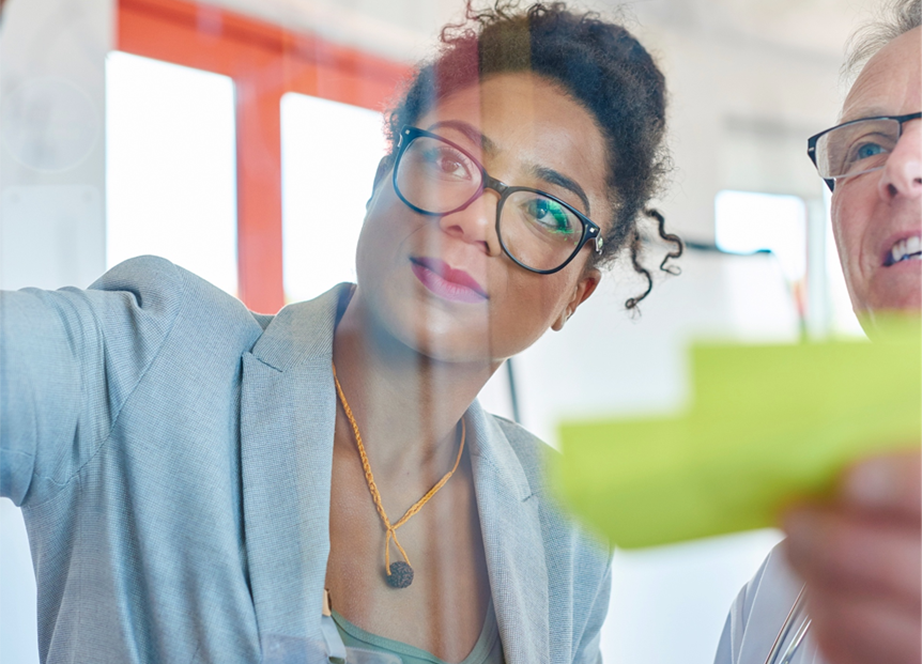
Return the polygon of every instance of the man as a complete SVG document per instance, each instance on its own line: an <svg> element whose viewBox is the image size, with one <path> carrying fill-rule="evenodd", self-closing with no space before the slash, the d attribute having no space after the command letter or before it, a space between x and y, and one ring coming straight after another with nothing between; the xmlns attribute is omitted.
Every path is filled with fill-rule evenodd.
<svg viewBox="0 0 922 664"><path fill-rule="evenodd" d="M832 503L805 506L790 512L784 522L788 540L771 554L756 577L743 590L731 610L717 654L717 664L762 664L767 661L790 664L919 664L922 656L922 457L916 452L871 459L846 471ZM922 0L898 0L891 5L892 20L873 29L849 59L853 67L871 55L846 98L838 125L810 140L810 151L820 173L832 190L833 229L852 304L873 339L880 314L888 311L919 312L922 308L922 29ZM803 607L794 608L802 588Z"/></svg>

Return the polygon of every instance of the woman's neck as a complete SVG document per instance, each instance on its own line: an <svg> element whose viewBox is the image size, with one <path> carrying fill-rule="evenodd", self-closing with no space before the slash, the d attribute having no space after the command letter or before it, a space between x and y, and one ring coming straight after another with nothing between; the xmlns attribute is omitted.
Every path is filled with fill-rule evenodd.
<svg viewBox="0 0 922 664"><path fill-rule="evenodd" d="M395 476L405 474L408 469L430 470L439 476L454 460L458 442L457 423L500 363L486 361L466 362L446 362L427 357L396 339L377 323L356 291L334 334L333 357L341 385L354 415L366 448L374 463L376 475Z"/></svg>

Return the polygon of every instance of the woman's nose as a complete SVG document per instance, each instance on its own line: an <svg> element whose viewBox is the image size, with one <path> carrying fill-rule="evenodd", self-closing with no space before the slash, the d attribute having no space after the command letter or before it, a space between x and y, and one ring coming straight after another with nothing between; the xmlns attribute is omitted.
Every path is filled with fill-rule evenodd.
<svg viewBox="0 0 922 664"><path fill-rule="evenodd" d="M922 120L912 120L904 125L903 133L893 151L888 158L878 185L878 191L881 198L888 202L898 197L905 197L911 199L922 198Z"/></svg>
<svg viewBox="0 0 922 664"><path fill-rule="evenodd" d="M496 256L502 254L500 243L496 231L496 218L499 195L491 190L485 189L482 194L463 209L443 215L439 219L439 225L443 232L450 236L468 243L478 245L489 256Z"/></svg>

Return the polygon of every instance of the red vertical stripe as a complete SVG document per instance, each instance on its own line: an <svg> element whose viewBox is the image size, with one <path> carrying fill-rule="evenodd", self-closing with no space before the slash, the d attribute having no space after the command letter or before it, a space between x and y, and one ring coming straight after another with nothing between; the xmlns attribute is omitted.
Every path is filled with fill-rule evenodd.
<svg viewBox="0 0 922 664"><path fill-rule="evenodd" d="M309 34L294 33L278 26L232 12L183 0L118 0L118 50L230 76L235 81L237 98L238 212L238 295L254 311L273 313L283 306L280 96L289 91L318 96L382 111L409 70L407 66L331 43Z"/></svg>

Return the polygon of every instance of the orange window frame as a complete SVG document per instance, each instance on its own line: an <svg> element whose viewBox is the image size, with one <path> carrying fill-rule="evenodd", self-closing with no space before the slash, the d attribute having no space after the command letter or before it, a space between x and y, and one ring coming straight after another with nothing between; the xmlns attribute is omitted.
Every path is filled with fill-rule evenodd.
<svg viewBox="0 0 922 664"><path fill-rule="evenodd" d="M280 100L286 92L297 92L381 111L410 70L409 66L329 42L315 35L296 32L234 12L185 0L118 0L117 48L125 52L230 76L236 88L238 249L238 295L251 310L273 313L283 306L281 152Z"/></svg>

